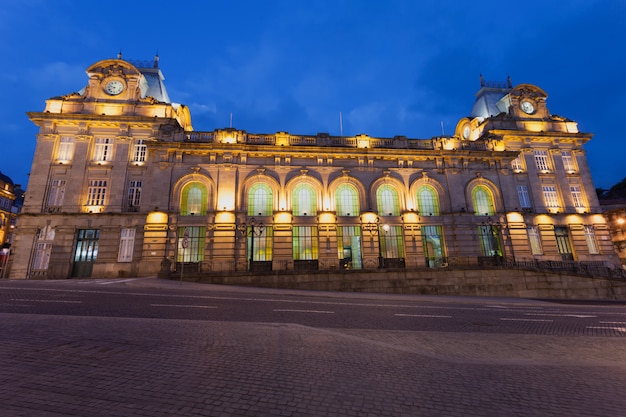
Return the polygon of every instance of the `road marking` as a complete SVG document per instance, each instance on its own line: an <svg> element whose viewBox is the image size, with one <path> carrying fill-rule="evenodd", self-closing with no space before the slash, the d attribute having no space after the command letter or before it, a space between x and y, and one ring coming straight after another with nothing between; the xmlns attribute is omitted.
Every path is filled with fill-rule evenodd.
<svg viewBox="0 0 626 417"><path fill-rule="evenodd" d="M49 300L29 299L11 299L11 301L33 302L38 302L59 303L65 303L80 304L84 302L80 301L60 300Z"/></svg>
<svg viewBox="0 0 626 417"><path fill-rule="evenodd" d="M601 321L598 323L605 324L613 324L626 325L626 322L622 322L606 321Z"/></svg>
<svg viewBox="0 0 626 417"><path fill-rule="evenodd" d="M557 314L537 313L526 313L523 315L532 316L545 316L560 317L564 317L585 318L593 318L598 317L594 315L574 314Z"/></svg>
<svg viewBox="0 0 626 417"><path fill-rule="evenodd" d="M336 312L332 311L312 310L306 310L286 309L275 309L272 311L277 312L293 312L308 313L327 314L333 314Z"/></svg>
<svg viewBox="0 0 626 417"><path fill-rule="evenodd" d="M615 330L621 332L626 332L626 327L620 327L602 326L588 326L585 328L590 329L604 329Z"/></svg>
<svg viewBox="0 0 626 417"><path fill-rule="evenodd" d="M508 318L500 318L500 320L505 321L519 321L538 322L553 322L553 320L534 319L526 319Z"/></svg>
<svg viewBox="0 0 626 417"><path fill-rule="evenodd" d="M433 318L452 318L452 316L444 315L427 315L407 314L394 314L394 316L401 317L414 317Z"/></svg>
<svg viewBox="0 0 626 417"><path fill-rule="evenodd" d="M167 307L188 308L196 308L213 309L217 309L217 306L213 306L193 305L185 305L165 304L150 304L150 306L157 307Z"/></svg>

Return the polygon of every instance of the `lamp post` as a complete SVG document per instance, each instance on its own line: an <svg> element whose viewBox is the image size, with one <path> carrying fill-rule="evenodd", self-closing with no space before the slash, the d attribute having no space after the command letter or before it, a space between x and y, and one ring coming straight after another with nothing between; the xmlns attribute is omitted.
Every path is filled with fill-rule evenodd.
<svg viewBox="0 0 626 417"><path fill-rule="evenodd" d="M254 253L254 241L256 236L261 236L265 227L262 222L257 225L253 216L247 222L243 223L239 223L237 226L237 230L245 236L250 236L250 252L249 265L248 270L251 271L253 270Z"/></svg>
<svg viewBox="0 0 626 417"><path fill-rule="evenodd" d="M370 221L362 225L362 228L370 233L370 238L373 242L373 236L379 234L379 224L380 220L377 216L375 221ZM379 268L382 268L383 264L383 260L381 248L380 239L378 239L378 258Z"/></svg>

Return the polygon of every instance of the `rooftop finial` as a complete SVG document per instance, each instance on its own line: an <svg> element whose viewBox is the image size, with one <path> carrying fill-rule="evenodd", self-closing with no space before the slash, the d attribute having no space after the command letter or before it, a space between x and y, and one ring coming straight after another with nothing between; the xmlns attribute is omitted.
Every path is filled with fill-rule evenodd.
<svg viewBox="0 0 626 417"><path fill-rule="evenodd" d="M507 79L508 88L512 88L512 83L510 75L509 76L508 74Z"/></svg>
<svg viewBox="0 0 626 417"><path fill-rule="evenodd" d="M480 74L480 86L483 87L485 86L485 82L484 78L482 74Z"/></svg>
<svg viewBox="0 0 626 417"><path fill-rule="evenodd" d="M158 53L158 49L157 51L154 58L154 68L158 68L159 58Z"/></svg>
<svg viewBox="0 0 626 417"><path fill-rule="evenodd" d="M117 56L117 59L122 59L122 51L121 48Z"/></svg>

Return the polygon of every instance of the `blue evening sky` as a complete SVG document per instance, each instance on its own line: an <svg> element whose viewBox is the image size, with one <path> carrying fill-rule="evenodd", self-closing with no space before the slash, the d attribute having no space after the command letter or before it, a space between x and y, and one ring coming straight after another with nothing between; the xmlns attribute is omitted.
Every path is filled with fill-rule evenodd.
<svg viewBox="0 0 626 417"><path fill-rule="evenodd" d="M195 130L206 131L227 127L232 112L233 127L255 133L286 131L296 134L340 133L339 116L342 112L344 136L364 133L378 137L431 138L444 132L451 135L458 120L471 112L481 72L488 81L505 81L510 74L513 84L531 83L547 91L550 112L578 121L580 130L596 135L585 147L596 187L608 188L626 177L626 137L623 130L626 110L626 2L621 0L517 1L320 0L250 1L235 0L161 1L3 0L0 9L0 78L6 98L0 103L0 170L25 188L34 152L37 128L27 119L26 111L43 111L45 99L78 91L87 84L86 68L101 59L114 58L121 49L125 59L152 60L157 50L171 100L189 106Z"/></svg>

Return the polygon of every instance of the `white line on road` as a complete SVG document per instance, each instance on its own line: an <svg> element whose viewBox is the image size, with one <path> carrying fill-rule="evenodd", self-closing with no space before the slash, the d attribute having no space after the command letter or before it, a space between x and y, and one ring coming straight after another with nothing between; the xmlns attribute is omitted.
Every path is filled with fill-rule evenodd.
<svg viewBox="0 0 626 417"><path fill-rule="evenodd" d="M407 314L394 314L394 316L401 317L414 317L433 318L452 318L452 316L444 315L427 315Z"/></svg>
<svg viewBox="0 0 626 417"><path fill-rule="evenodd" d="M526 319L508 318L500 318L500 320L505 321L519 321L538 322L553 322L553 320L534 319Z"/></svg>
<svg viewBox="0 0 626 417"><path fill-rule="evenodd" d="M198 308L211 309L215 309L218 307L216 306L193 305L185 305L165 304L150 304L150 306L157 307L167 307L188 308Z"/></svg>
<svg viewBox="0 0 626 417"><path fill-rule="evenodd" d="M605 324L613 324L626 325L626 322L622 322L608 321L601 321L598 323Z"/></svg>
<svg viewBox="0 0 626 417"><path fill-rule="evenodd" d="M621 332L626 332L626 327L620 327L602 326L588 326L585 328L590 329L604 329L615 330Z"/></svg>
<svg viewBox="0 0 626 417"><path fill-rule="evenodd" d="M538 316L559 317L564 317L585 318L594 318L598 316L593 315L573 314L558 314L538 313L526 313L523 315L530 316Z"/></svg>
<svg viewBox="0 0 626 417"><path fill-rule="evenodd" d="M29 299L11 299L11 301L32 302L37 302L58 303L67 303L80 304L83 302L81 301L60 300L49 300Z"/></svg>
<svg viewBox="0 0 626 417"><path fill-rule="evenodd" d="M272 311L277 312L292 312L309 313L328 314L334 314L334 311L330 311L312 310L306 310L286 309L275 309Z"/></svg>

